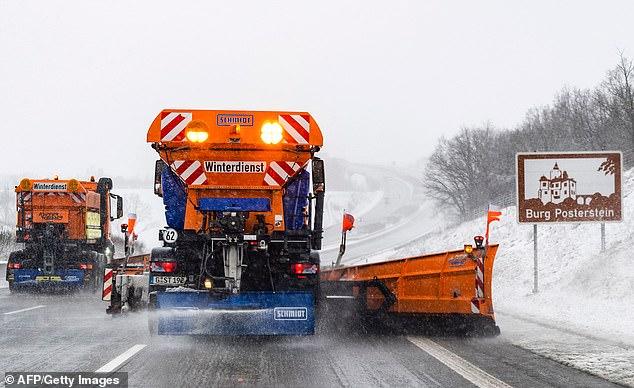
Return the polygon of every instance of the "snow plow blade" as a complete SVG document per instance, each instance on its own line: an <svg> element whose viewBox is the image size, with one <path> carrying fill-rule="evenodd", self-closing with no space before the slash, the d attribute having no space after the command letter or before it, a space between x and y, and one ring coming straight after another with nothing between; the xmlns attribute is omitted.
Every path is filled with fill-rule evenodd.
<svg viewBox="0 0 634 388"><path fill-rule="evenodd" d="M150 313L150 331L160 335L314 335L315 319L313 294L306 292L247 292L221 296L211 294L207 291L193 291L157 292L155 308Z"/></svg>
<svg viewBox="0 0 634 388"><path fill-rule="evenodd" d="M356 312L362 317L375 318L381 321L407 323L407 327L422 329L428 324L444 321L443 325L467 334L497 335L500 331L495 322L491 290L493 264L499 245L491 245L486 248L452 251L413 257L380 263L324 269L321 274L321 287L322 297L327 304L345 303L352 304Z"/></svg>

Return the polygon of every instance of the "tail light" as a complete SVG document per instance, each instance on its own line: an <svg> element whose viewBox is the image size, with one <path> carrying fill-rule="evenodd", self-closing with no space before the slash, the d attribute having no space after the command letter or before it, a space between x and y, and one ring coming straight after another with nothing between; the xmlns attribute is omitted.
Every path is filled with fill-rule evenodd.
<svg viewBox="0 0 634 388"><path fill-rule="evenodd" d="M21 263L9 263L8 265L8 269L18 269L22 268L22 267Z"/></svg>
<svg viewBox="0 0 634 388"><path fill-rule="evenodd" d="M307 263L294 263L292 264L291 265L291 272L296 275L317 274L319 270L319 266L317 264Z"/></svg>
<svg viewBox="0 0 634 388"><path fill-rule="evenodd" d="M157 261L151 263L151 271L154 272L161 272L170 273L175 272L177 266L177 262L175 261Z"/></svg>
<svg viewBox="0 0 634 388"><path fill-rule="evenodd" d="M91 270L93 269L93 265L91 264L81 263L80 265L79 263L79 268L83 270Z"/></svg>

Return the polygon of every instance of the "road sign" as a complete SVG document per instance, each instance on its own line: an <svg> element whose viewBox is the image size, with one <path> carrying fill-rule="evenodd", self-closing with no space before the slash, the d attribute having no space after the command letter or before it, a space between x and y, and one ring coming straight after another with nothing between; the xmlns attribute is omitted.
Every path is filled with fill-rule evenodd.
<svg viewBox="0 0 634 388"><path fill-rule="evenodd" d="M622 156L620 152L574 152L570 153L519 153L516 157L518 222L525 223L590 222L613 222L622 220L621 182L622 178Z"/></svg>

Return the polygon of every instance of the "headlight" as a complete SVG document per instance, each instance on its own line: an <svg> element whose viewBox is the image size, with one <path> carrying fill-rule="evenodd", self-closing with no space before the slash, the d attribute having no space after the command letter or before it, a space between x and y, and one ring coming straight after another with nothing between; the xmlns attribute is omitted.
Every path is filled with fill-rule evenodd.
<svg viewBox="0 0 634 388"><path fill-rule="evenodd" d="M189 141L197 143L201 143L207 140L209 135L207 131L198 131L190 130L186 132L186 136Z"/></svg>
<svg viewBox="0 0 634 388"><path fill-rule="evenodd" d="M280 124L276 122L267 122L262 125L261 131L261 138L264 143L269 144L277 144L282 141L283 135L283 130Z"/></svg>

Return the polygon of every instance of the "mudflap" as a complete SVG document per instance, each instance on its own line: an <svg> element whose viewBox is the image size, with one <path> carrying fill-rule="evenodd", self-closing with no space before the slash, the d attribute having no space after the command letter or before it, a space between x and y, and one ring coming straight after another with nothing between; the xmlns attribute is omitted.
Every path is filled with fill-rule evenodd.
<svg viewBox="0 0 634 388"><path fill-rule="evenodd" d="M315 320L314 298L311 292L247 292L229 295L215 295L205 291L157 292L155 305L150 314L150 326L155 325L156 334L162 335L310 335L314 334Z"/></svg>

